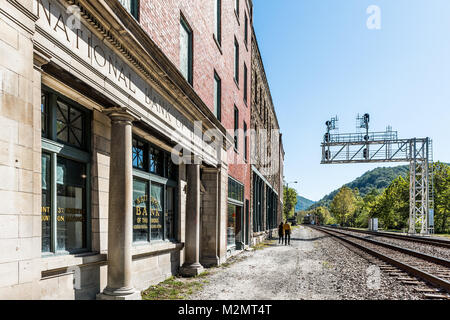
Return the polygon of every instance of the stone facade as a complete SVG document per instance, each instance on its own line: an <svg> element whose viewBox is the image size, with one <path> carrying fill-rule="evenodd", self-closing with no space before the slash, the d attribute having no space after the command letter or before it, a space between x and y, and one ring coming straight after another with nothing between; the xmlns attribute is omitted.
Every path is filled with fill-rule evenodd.
<svg viewBox="0 0 450 320"><path fill-rule="evenodd" d="M55 0L3 0L0 15L0 145L3 151L0 157L0 201L0 299L97 299L118 300L139 298L140 291L175 274L196 275L208 266L218 266L226 260L230 252L227 239L230 200L228 186L230 177L243 185L242 215L245 203L251 203L252 162L244 157L244 122L248 129L271 123L278 127L272 103L268 112L269 122L259 119L258 125L251 125L250 114L254 112L252 87L254 64L252 60L252 1L241 1L237 11L232 1L221 1L222 33L220 41L214 38L213 1L140 1L138 20L119 1ZM189 83L180 71L180 18L185 19L193 31L193 83ZM222 91L220 121L214 113L214 71L221 77ZM237 151L234 147L234 107L239 111L239 138ZM234 79L234 41L239 44L239 79ZM148 241L134 239L144 223ZM140 197L136 186L137 180L147 186ZM72 171L60 163L65 161L82 169ZM251 218L247 215L241 227L251 228ZM266 175L276 190L282 183ZM65 247L71 234L76 234L71 247ZM174 159L183 160L173 169L170 164ZM244 64L247 68L247 81L244 80ZM248 138L249 159L252 141ZM71 185L69 179L81 181ZM263 170L258 162L254 169Z"/></svg>

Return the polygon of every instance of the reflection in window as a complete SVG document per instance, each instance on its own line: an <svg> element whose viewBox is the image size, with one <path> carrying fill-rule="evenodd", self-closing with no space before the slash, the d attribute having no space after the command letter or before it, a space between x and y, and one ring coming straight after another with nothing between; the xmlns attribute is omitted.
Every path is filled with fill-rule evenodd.
<svg viewBox="0 0 450 320"><path fill-rule="evenodd" d="M236 212L237 208L235 205L229 204L228 205L228 211L227 232L227 246L231 246L235 245L236 241L235 226L236 228Z"/></svg>
<svg viewBox="0 0 450 320"><path fill-rule="evenodd" d="M151 196L150 200L151 214L151 240L164 240L163 226L164 222L163 217L164 217L163 208L164 201L163 196L163 186L152 182L151 187Z"/></svg>
<svg viewBox="0 0 450 320"><path fill-rule="evenodd" d="M84 116L82 112L81 112L69 105L59 100L57 101L56 116L56 134L59 141L73 145L77 147L82 148L84 144L83 129Z"/></svg>
<svg viewBox="0 0 450 320"><path fill-rule="evenodd" d="M167 187L167 191L166 196L167 200L166 205L165 226L165 239L175 239L175 209L174 211L175 203L175 188L171 187Z"/></svg>
<svg viewBox="0 0 450 320"><path fill-rule="evenodd" d="M164 156L163 152L155 148L150 148L149 161L150 172L158 175L163 176L163 172Z"/></svg>
<svg viewBox="0 0 450 320"><path fill-rule="evenodd" d="M41 95L41 122L42 136L47 137L48 135L47 121L48 117L48 108L47 103L48 99L48 95L46 92L42 92Z"/></svg>
<svg viewBox="0 0 450 320"><path fill-rule="evenodd" d="M51 192L50 169L50 155L46 154L42 154L42 205L41 209L42 231L42 252L51 252Z"/></svg>
<svg viewBox="0 0 450 320"><path fill-rule="evenodd" d="M57 251L67 251L71 252L81 249L86 248L86 206L85 202L86 184L86 167L84 164L63 158L58 157L57 170L57 246Z"/></svg>
<svg viewBox="0 0 450 320"><path fill-rule="evenodd" d="M144 143L136 139L133 139L132 155L133 157L133 167L144 170L146 169L145 160L146 147Z"/></svg>
<svg viewBox="0 0 450 320"><path fill-rule="evenodd" d="M135 178L133 185L133 242L149 241L149 210L148 187L148 183L143 181L137 180Z"/></svg>

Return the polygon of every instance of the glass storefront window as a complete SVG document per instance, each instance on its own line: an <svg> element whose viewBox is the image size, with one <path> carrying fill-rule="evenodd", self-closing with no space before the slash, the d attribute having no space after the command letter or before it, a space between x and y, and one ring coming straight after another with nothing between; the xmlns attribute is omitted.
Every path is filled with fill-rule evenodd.
<svg viewBox="0 0 450 320"><path fill-rule="evenodd" d="M41 94L42 147L42 248L42 253L76 253L88 250L89 235L87 230L88 218L89 163L90 155L88 151L84 149L86 142L88 123L90 112L72 101L67 99L50 89L43 88ZM58 146L61 142L65 147L55 149L55 142Z"/></svg>
<svg viewBox="0 0 450 320"><path fill-rule="evenodd" d="M166 198L167 199L166 204L165 226L165 239L174 239L175 237L175 209L174 211L175 205L175 188L171 187L167 187Z"/></svg>
<svg viewBox="0 0 450 320"><path fill-rule="evenodd" d="M163 206L164 202L163 201L163 189L164 191L163 185L152 183L151 186L151 196L150 200L151 214L151 240L156 241L164 239L163 227L164 223L163 217L164 219Z"/></svg>
<svg viewBox="0 0 450 320"><path fill-rule="evenodd" d="M229 204L228 207L228 215L227 234L227 246L231 246L235 245L235 232L236 212L236 206Z"/></svg>
<svg viewBox="0 0 450 320"><path fill-rule="evenodd" d="M149 211L148 186L147 182L135 179L133 185L133 201L134 199L133 208L133 241L136 242L149 241Z"/></svg>
<svg viewBox="0 0 450 320"><path fill-rule="evenodd" d="M134 167L138 169L145 170L146 168L145 158L146 148L144 143L136 139L133 139L133 146L132 150L133 156L133 167Z"/></svg>
<svg viewBox="0 0 450 320"><path fill-rule="evenodd" d="M85 164L80 163L70 160L64 158L58 157L57 170L57 250L70 252L86 248L86 206L85 202L86 182L86 168Z"/></svg>
<svg viewBox="0 0 450 320"><path fill-rule="evenodd" d="M51 186L50 173L51 169L50 164L50 155L46 154L42 154L42 203L41 211L42 229L42 252L51 252Z"/></svg>

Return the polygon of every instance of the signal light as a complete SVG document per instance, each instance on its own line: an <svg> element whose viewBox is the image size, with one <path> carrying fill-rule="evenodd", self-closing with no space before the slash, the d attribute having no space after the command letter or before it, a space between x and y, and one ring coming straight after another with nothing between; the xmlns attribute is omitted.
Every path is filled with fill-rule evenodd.
<svg viewBox="0 0 450 320"><path fill-rule="evenodd" d="M363 155L366 160L369 159L369 151L366 147L363 151Z"/></svg>

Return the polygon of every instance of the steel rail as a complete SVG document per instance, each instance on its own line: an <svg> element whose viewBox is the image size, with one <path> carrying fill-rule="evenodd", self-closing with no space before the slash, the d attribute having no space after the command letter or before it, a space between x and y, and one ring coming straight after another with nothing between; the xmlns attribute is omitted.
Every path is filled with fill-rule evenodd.
<svg viewBox="0 0 450 320"><path fill-rule="evenodd" d="M334 232L367 242L401 252L412 256L444 266L450 268L450 260L445 259L434 256L420 252L408 249L391 244L384 242L366 238L354 235L339 231L333 230ZM325 227L321 227L325 229L330 229ZM352 230L346 230L350 232Z"/></svg>
<svg viewBox="0 0 450 320"><path fill-rule="evenodd" d="M364 234L368 234L378 236L391 238L408 241L421 243L431 245L442 247L450 249L450 241L443 239L437 239L425 238L416 236L408 235L401 235L385 232L378 232L365 230L361 230L342 227L332 227L339 230L346 230Z"/></svg>
<svg viewBox="0 0 450 320"><path fill-rule="evenodd" d="M432 284L437 287L441 288L450 293L450 282L448 281L421 270L402 262L383 254L375 250L366 247L336 234L338 232L333 230L333 231L315 226L316 227L310 227L321 232L328 234L345 242L384 261L401 269L414 276L424 280Z"/></svg>

